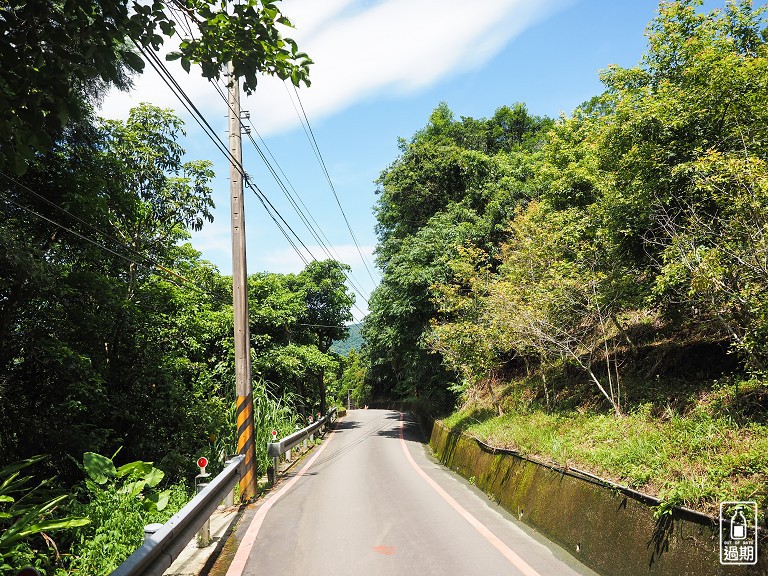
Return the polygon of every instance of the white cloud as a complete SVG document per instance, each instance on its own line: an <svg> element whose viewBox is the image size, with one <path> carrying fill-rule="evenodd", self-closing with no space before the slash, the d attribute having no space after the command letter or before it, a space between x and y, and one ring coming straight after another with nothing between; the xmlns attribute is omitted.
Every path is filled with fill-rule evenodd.
<svg viewBox="0 0 768 576"><path fill-rule="evenodd" d="M297 29L285 31L316 61L311 70L312 88L301 90L302 102L313 120L335 113L359 101L381 95L408 93L429 86L447 77L481 66L516 36L570 0L481 0L471 3L459 0L381 0L373 3L362 0L287 0L280 8L293 22ZM296 126L298 119L281 81L265 77L254 95L244 98L243 109L250 109L261 134L275 133ZM144 100L182 111L182 107L153 70L149 66L138 79L133 94L110 94L101 110L106 117L125 118L128 108ZM223 114L224 104L212 85L193 70L191 74L184 73L176 61L166 64L195 103L209 116Z"/></svg>
<svg viewBox="0 0 768 576"><path fill-rule="evenodd" d="M472 3L456 0L385 0L365 8L354 2L338 0L322 14L311 5L318 3L303 1L287 2L284 11L293 19L296 29L290 31L315 63L311 69L312 87L301 91L301 98L310 117L314 119L332 114L362 100L384 93L408 93L433 84L444 78L482 65L512 39L563 3L554 0L534 2L527 0L485 0ZM297 121L295 111L287 101L284 85L269 77L263 81L254 96L248 98L250 110L269 110L269 114L259 118L260 132L271 133L293 126Z"/></svg>
<svg viewBox="0 0 768 576"><path fill-rule="evenodd" d="M201 231L193 231L191 240L195 249L203 253L203 258L213 261L219 264L220 271L224 274L231 274L231 250L232 252L230 221L224 217L220 217L211 222L206 222ZM222 262L226 262L226 266L221 265Z"/></svg>

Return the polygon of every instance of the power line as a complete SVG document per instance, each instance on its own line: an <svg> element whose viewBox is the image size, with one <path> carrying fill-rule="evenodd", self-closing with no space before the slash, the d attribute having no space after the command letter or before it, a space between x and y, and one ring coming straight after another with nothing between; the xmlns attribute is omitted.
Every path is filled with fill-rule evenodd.
<svg viewBox="0 0 768 576"><path fill-rule="evenodd" d="M164 65L154 53L136 44L137 48L141 51L161 78L180 101L209 138L219 150L236 168L241 174L246 184L258 198L280 230L302 259L306 262L286 232L282 225L278 224L275 215L282 221L284 225L303 246L303 243L300 238L260 190L249 183L248 177L241 163L236 161L229 150L218 137L211 125ZM272 207L273 215L267 207L267 203Z"/></svg>
<svg viewBox="0 0 768 576"><path fill-rule="evenodd" d="M148 256L140 252L134 248L126 244L121 240L109 234L86 221L59 205L31 189L28 186L5 173L0 171L0 176L10 183L25 191L44 203L68 216L73 220L83 225L103 238L119 246L123 249L139 258L149 261L154 266L162 266Z"/></svg>
<svg viewBox="0 0 768 576"><path fill-rule="evenodd" d="M240 124L257 152L284 194L307 229L317 242L321 248L330 259L337 261L341 261L338 254L334 254L333 246L296 190L260 135L251 122L249 127L245 127L241 117ZM295 199L264 152L250 133L250 128L256 133L275 164L295 194ZM358 281L351 272L343 272L347 280L355 291L368 304L368 299L356 283ZM229 105L229 103L220 86L212 82L222 99ZM328 244L323 241L322 236ZM310 221L314 222L314 227ZM300 203L304 210L298 204Z"/></svg>
<svg viewBox="0 0 768 576"><path fill-rule="evenodd" d="M232 162L231 154L228 149L217 136L215 131L196 106L181 87L166 67L152 51L147 50L139 44L134 42L137 48L147 60L170 90L180 101L209 138L219 150L223 154ZM236 166L241 173L245 178L245 173L241 165Z"/></svg>
<svg viewBox="0 0 768 576"><path fill-rule="evenodd" d="M46 216L29 207L17 202L4 191L0 191L8 202L40 219L45 221L107 252L128 262L143 266L144 264L136 261L124 254L118 252L86 236L85 235Z"/></svg>
<svg viewBox="0 0 768 576"><path fill-rule="evenodd" d="M7 192L0 190L0 194L4 196L7 202L26 212L63 230L77 237L98 248L130 263L150 269L157 269L176 278L197 292L215 298L219 296L202 289L191 280L176 272L154 261L150 257L142 255L126 245L108 236L106 237L119 243L120 247L139 255L143 261L138 261L118 252L103 244L35 210L16 201L9 196ZM0 176L4 177L50 205L89 227L101 233L98 229L32 190L24 184L17 181L4 173L0 172ZM322 328L339 328L339 325L327 325L296 322L296 326Z"/></svg>
<svg viewBox="0 0 768 576"><path fill-rule="evenodd" d="M343 208L319 147L304 107L296 87L294 85L294 91L297 100L300 106L303 118L299 117L303 127L306 121L305 133L310 141L310 144L320 164L338 206L362 261L372 281L376 282L361 249L360 245ZM283 83L287 91L288 89L287 84ZM289 92L289 98L293 102ZM297 111L294 103L294 109Z"/></svg>
<svg viewBox="0 0 768 576"><path fill-rule="evenodd" d="M241 174L246 184L257 197L279 229L305 264L308 263L298 248L295 243L291 240L283 226L285 226L313 259L317 260L301 239L260 189L251 183L241 163L236 161L227 147L222 143L209 123L166 67L153 52L147 50L135 42L136 47L145 57L171 91L181 102L196 122L200 125L204 132L219 150L236 168ZM352 304L361 314L366 315L357 305ZM278 224L275 216L281 220L283 225ZM271 207L271 211L267 206Z"/></svg>
<svg viewBox="0 0 768 576"><path fill-rule="evenodd" d="M126 255L116 251L109 247L49 217L44 215L29 207L19 203L12 199L6 192L0 191L8 202L40 219L45 221L109 253L130 263L146 268L159 270L175 277L187 284L193 289L216 299L215 295L201 289L190 280L170 269L154 261L149 257L142 255L124 244L118 243L123 248L138 255L144 262L135 260ZM32 191L27 187L4 174L0 173L5 177L16 183L39 197L41 196ZM43 198L47 202L60 209L71 216L82 222L86 223L60 207Z"/></svg>
<svg viewBox="0 0 768 576"><path fill-rule="evenodd" d="M300 323L296 323L296 325L306 327L332 328L339 328L339 325L328 325L318 324ZM349 328L348 324L347 326L346 324L345 328Z"/></svg>
<svg viewBox="0 0 768 576"><path fill-rule="evenodd" d="M150 53L157 65L152 64L156 71L166 83L174 94L179 98L196 121L200 124L200 120L198 120L187 105L182 99L181 94L193 109L198 113L210 130L210 132L204 129L209 138L213 140L215 144L220 143L214 131L210 128L210 124L205 119L186 94L167 68L154 53ZM297 213L305 224L305 225L329 258L340 262L339 256L330 253L330 252L309 223L306 217L298 206L281 180L253 138L248 129L244 125L241 118L237 118L241 127L246 133L259 154ZM269 215L305 264L307 264L306 260L282 227L277 222L265 204L265 200L271 206L277 215L310 255L313 260L317 260L282 216L274 207L263 192L257 187L258 192L249 186L257 196ZM332 248L332 245L325 234L306 206L298 193L292 185L263 140L259 134L259 137L272 158L275 162L283 175L289 183L297 197L324 238ZM357 294L368 304L368 299L360 288L355 283L356 279L352 273L348 274L342 270L345 277ZM247 185L248 177L241 164L235 161L227 147L218 146L220 151L224 151L230 162L235 164L237 168L240 172ZM210 80L226 104L231 108L228 98L224 94L218 84ZM161 73L160 68L164 72L173 83L177 89L178 93L170 86ZM185 14L182 13L183 20L187 26L191 36L194 36ZM367 270L368 267L357 244L358 251ZM147 57L148 53L136 44L140 51ZM365 315L360 308L355 306L361 314ZM177 19L172 16L175 22L181 26ZM349 227L348 220L346 225ZM328 176L329 182L331 178ZM372 281L376 281L371 277ZM255 130L258 136L258 131ZM346 221L346 214L344 216ZM370 270L368 272L370 276Z"/></svg>
<svg viewBox="0 0 768 576"><path fill-rule="evenodd" d="M260 134L256 131L251 121L250 125L277 166L285 180L294 192L295 200L273 168L261 149L255 141L252 135L248 134L249 139L271 172L291 204L302 219L305 225L329 258L337 261L341 260L327 236L310 211L267 146ZM350 270L345 276L357 293L368 303L368 297L364 295L363 291L359 286L359 282ZM297 200L305 210L297 205ZM312 220L311 224L308 220Z"/></svg>

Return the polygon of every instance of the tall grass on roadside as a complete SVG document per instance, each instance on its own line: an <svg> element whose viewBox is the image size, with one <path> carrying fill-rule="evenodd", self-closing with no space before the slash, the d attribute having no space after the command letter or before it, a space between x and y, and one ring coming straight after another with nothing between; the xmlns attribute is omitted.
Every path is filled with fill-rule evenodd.
<svg viewBox="0 0 768 576"><path fill-rule="evenodd" d="M661 416L651 403L640 404L622 418L592 410L569 409L551 413L533 403L524 408L519 407L498 418L488 407L478 405L468 406L448 417L444 422L449 427L460 429L494 446L508 448L565 466L581 468L606 478L644 491L661 499L665 506L683 505L714 514L720 500L755 500L762 511L768 506L768 424L760 421L738 421L722 407L727 390L714 390L685 413L667 408Z"/></svg>
<svg viewBox="0 0 768 576"><path fill-rule="evenodd" d="M267 443L272 440L271 431L276 430L280 439L296 430L297 425L302 427L301 417L297 409L300 399L297 395L284 390L280 395L270 391L267 382L260 380L253 384L254 424L254 433L257 461L257 471L259 475L265 474L267 466L271 465L271 460L267 454ZM236 405L233 401L228 413L228 421L225 429L218 436L213 448L213 457L221 463L230 455L237 453L237 436Z"/></svg>
<svg viewBox="0 0 768 576"><path fill-rule="evenodd" d="M277 437L281 438L293 432L298 428L305 426L297 409L298 404L300 399L298 395L285 391L279 396L270 392L265 382L261 381L254 389L254 422L257 458L257 462L259 474L263 474L271 463L271 459L267 456L267 443L272 440L272 430L277 431Z"/></svg>

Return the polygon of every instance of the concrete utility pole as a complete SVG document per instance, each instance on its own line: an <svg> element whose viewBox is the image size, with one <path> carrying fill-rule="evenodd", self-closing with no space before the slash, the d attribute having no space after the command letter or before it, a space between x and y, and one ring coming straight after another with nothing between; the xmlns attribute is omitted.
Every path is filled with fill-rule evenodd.
<svg viewBox="0 0 768 576"><path fill-rule="evenodd" d="M240 114L239 79L234 74L233 66L230 62L227 67L228 72L229 132L231 199L233 295L237 402L236 406L238 435L238 453L245 455L244 472L239 485L241 497L246 500L254 497L257 492L256 458L254 437L253 402L251 377L250 338L248 314L247 276L243 184L242 151Z"/></svg>

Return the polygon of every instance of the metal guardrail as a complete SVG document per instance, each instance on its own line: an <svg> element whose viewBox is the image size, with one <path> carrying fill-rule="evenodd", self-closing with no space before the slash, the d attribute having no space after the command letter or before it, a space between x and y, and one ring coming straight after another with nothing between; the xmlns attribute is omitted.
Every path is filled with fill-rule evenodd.
<svg viewBox="0 0 768 576"><path fill-rule="evenodd" d="M245 455L238 455L227 461L224 470L211 480L209 484L156 532L145 540L144 544L111 573L111 576L161 576L179 555L223 500L243 474L242 468L245 459Z"/></svg>
<svg viewBox="0 0 768 576"><path fill-rule="evenodd" d="M267 443L268 455L273 458L273 465L275 478L277 474L279 457L287 452L304 440L312 435L323 426L331 423L336 413L336 408L334 407L324 416L312 424L285 437L276 442Z"/></svg>

